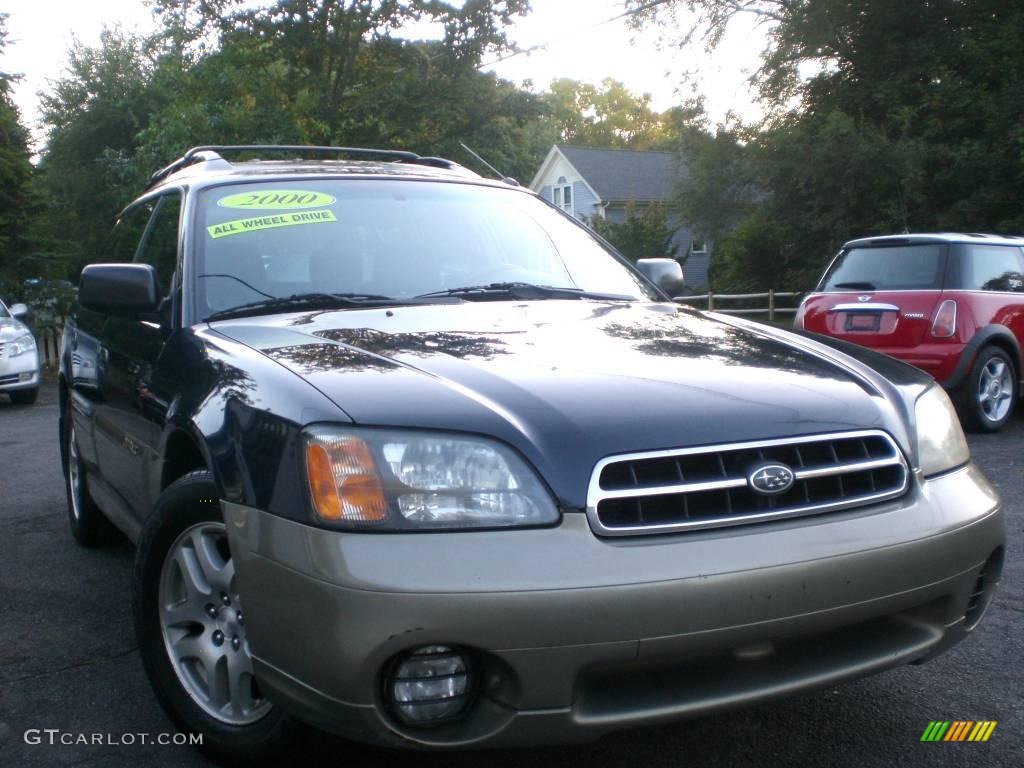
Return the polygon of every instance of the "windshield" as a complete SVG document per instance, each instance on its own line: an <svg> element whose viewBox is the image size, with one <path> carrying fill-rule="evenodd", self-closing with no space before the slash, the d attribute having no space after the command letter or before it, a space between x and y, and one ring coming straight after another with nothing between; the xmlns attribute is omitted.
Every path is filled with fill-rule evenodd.
<svg viewBox="0 0 1024 768"><path fill-rule="evenodd" d="M269 299L307 294L341 294L413 300L417 296L471 286L520 283L616 295L634 299L657 299L656 293L622 263L591 234L539 200L521 191L457 183L379 180L301 180L252 183L218 187L205 191L197 207L195 278L198 317Z"/></svg>
<svg viewBox="0 0 1024 768"><path fill-rule="evenodd" d="M0 299L0 318L8 318L11 316L8 311L3 301Z"/></svg>
<svg viewBox="0 0 1024 768"><path fill-rule="evenodd" d="M841 253L823 279L819 290L830 291L923 290L930 289L939 290L942 286L945 263L946 246L942 244L919 244L885 247L852 248Z"/></svg>

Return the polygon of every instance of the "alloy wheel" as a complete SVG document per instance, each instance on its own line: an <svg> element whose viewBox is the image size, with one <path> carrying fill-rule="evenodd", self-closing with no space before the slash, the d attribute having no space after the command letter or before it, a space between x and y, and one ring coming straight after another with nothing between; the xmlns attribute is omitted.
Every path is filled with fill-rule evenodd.
<svg viewBox="0 0 1024 768"><path fill-rule="evenodd" d="M162 566L158 594L159 617L164 644L171 664L183 688L205 713L225 723L238 726L254 723L271 711L271 703L263 697L254 676L241 604L235 585L234 565L228 548L226 530L222 523L203 522L186 529L170 548Z"/></svg>
<svg viewBox="0 0 1024 768"><path fill-rule="evenodd" d="M989 422L998 422L1004 419L1012 406L1013 385L1010 366L1000 358L994 357L986 362L978 379L977 398L982 413Z"/></svg>

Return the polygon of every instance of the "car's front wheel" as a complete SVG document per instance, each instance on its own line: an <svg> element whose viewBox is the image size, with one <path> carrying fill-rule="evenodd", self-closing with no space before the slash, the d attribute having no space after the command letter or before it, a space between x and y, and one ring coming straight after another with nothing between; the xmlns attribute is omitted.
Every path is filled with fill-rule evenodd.
<svg viewBox="0 0 1024 768"><path fill-rule="evenodd" d="M14 390L9 393L12 403L19 405L30 405L36 402L39 390L37 386L29 389Z"/></svg>
<svg viewBox="0 0 1024 768"><path fill-rule="evenodd" d="M135 566L133 611L137 637L144 666L162 707L184 732L202 735L202 749L220 758L233 761L263 760L284 746L293 731L293 721L264 697L254 673L246 633L245 619L224 523L220 514L217 488L208 472L197 470L174 482L161 496L140 537Z"/></svg>
<svg viewBox="0 0 1024 768"><path fill-rule="evenodd" d="M1017 395L1017 376L1013 363L1005 352L997 347L987 346L979 352L962 393L962 402L968 427L981 432L996 432L1003 428L1012 416Z"/></svg>

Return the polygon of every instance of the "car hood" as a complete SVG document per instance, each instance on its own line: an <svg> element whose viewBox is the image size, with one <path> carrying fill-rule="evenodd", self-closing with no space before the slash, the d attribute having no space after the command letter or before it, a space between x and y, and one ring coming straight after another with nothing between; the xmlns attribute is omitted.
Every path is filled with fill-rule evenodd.
<svg viewBox="0 0 1024 768"><path fill-rule="evenodd" d="M315 312L221 321L211 324L217 332L262 352L316 387L357 424L473 432L495 436L521 449L547 477L587 474L599 458L618 453L870 428L886 429L909 451L907 394L863 363L809 339L773 329L689 310L671 304L548 300L532 302L474 302L368 310Z"/></svg>

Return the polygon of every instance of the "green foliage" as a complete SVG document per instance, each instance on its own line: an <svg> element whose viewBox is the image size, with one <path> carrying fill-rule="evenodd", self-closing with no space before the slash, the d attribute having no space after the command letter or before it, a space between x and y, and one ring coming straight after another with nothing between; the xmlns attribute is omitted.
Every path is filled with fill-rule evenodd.
<svg viewBox="0 0 1024 768"><path fill-rule="evenodd" d="M155 65L144 40L115 29L103 31L97 48L75 43L70 52L66 75L55 82L51 92L42 96L42 115L48 129L47 145L41 159L35 193L45 207L36 221L33 239L45 258L60 254L64 263L59 277L75 277L83 264L99 257L116 213L138 193L147 173L134 162L139 146L139 134L149 124L152 115L167 104L160 90L153 88Z"/></svg>
<svg viewBox="0 0 1024 768"><path fill-rule="evenodd" d="M506 174L529 178L547 147L545 131L537 129L545 107L539 97L477 70L483 56L507 48L503 28L527 7L526 1L449 3L438 0L354 0L345 3L307 0L280 0L259 5L228 0L160 0L153 5L165 28L153 39L140 39L116 29L104 31L99 46L73 45L66 73L41 100L48 137L33 194L44 206L32 234L39 274L75 277L83 264L99 257L116 213L140 191L151 173L194 145L273 143L397 147L452 157L474 165L458 144L467 142ZM411 42L395 37L405 24L433 20L444 30L441 42Z"/></svg>
<svg viewBox="0 0 1024 768"><path fill-rule="evenodd" d="M20 122L19 113L11 98L11 85L17 78L13 75L0 71L0 272L9 273L16 269L19 256L27 247L28 216L30 200L30 183L32 174L27 132ZM0 14L0 56L6 44L6 14Z"/></svg>
<svg viewBox="0 0 1024 768"><path fill-rule="evenodd" d="M672 113L660 113L651 108L651 94L638 95L629 91L623 83L610 78L604 79L600 86L564 78L552 81L544 97L547 113L548 130L552 134L550 143L563 143L602 148L625 147L636 149L659 149L670 143L672 136Z"/></svg>
<svg viewBox="0 0 1024 768"><path fill-rule="evenodd" d="M691 175L681 192L680 206L685 218L710 233L738 227L732 235L717 239L713 268L714 290L810 287L839 244L852 237L889 232L949 230L1024 233L1024 127L1019 116L1024 113L1024 5L996 0L863 0L854 4L843 0L669 0L637 16L637 24L679 21L683 10L696 13L696 32L713 47L734 17L754 13L769 25L770 44L756 82L770 112L764 124L719 132L686 148Z"/></svg>
<svg viewBox="0 0 1024 768"><path fill-rule="evenodd" d="M675 257L677 246L672 243L672 239L677 229L669 226L665 208L659 205L635 206L631 203L626 210L626 220L621 223L612 222L602 217L595 216L588 222L594 231L606 239L621 253L632 261L644 258Z"/></svg>

